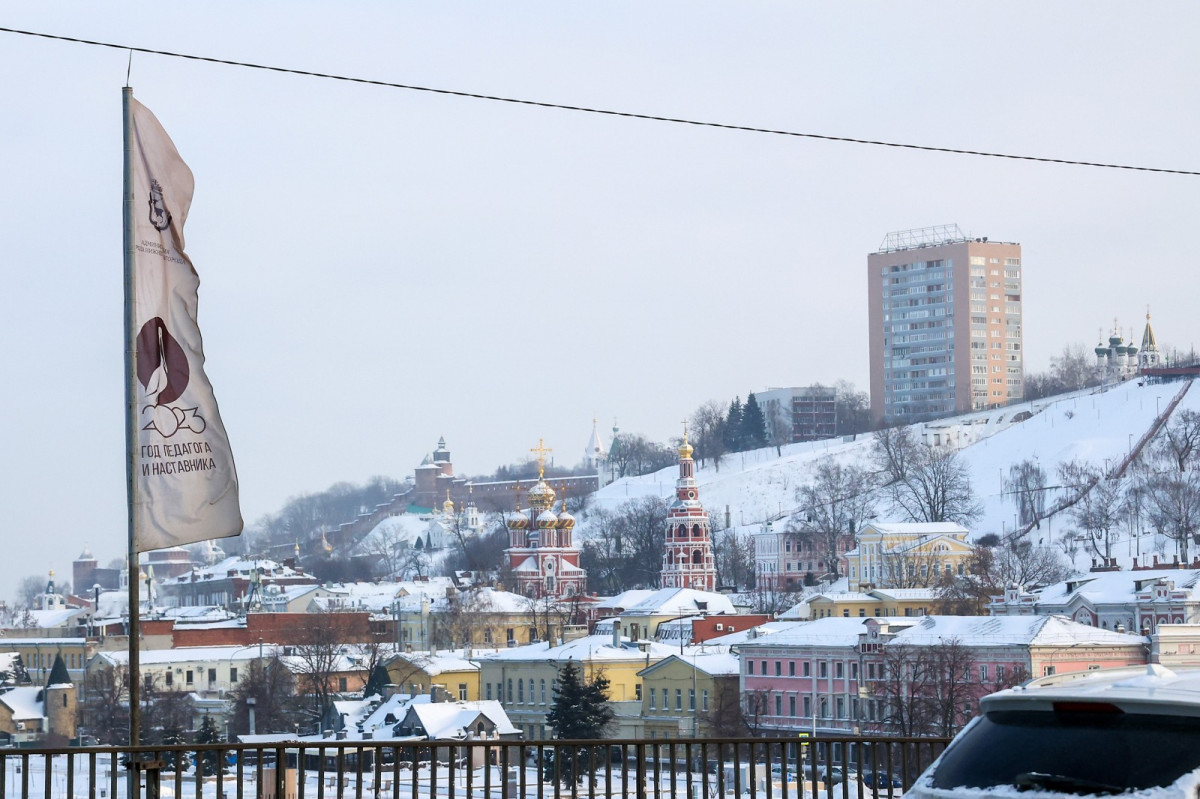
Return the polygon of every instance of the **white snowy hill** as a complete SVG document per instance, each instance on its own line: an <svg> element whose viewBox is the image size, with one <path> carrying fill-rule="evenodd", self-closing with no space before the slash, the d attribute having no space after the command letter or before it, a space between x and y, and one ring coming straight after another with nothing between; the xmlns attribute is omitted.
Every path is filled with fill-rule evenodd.
<svg viewBox="0 0 1200 799"><path fill-rule="evenodd" d="M972 537L1011 531L1016 523L1016 506L1002 491L1009 466L1026 459L1035 460L1046 472L1048 486L1057 485L1057 465L1078 459L1109 471L1118 470L1128 456L1147 443L1157 421L1186 408L1200 412L1200 390L1189 390L1190 381L1140 385L1136 379L1103 389L1092 389L998 409L916 425L913 431L931 443L954 442L961 445L961 454L971 471L973 487L985 513L972 528ZM710 462L697 463L696 475L701 499L717 525L754 529L763 523L798 511L797 488L808 482L817 463L826 457L871 468L871 433L850 440L836 439L785 446L779 456L774 447L725 456L718 467ZM594 494L588 507L613 509L640 496L673 497L677 468L671 467L652 474L618 480ZM1051 544L1057 531L1065 530L1070 521L1061 513L1034 531L1035 543ZM903 521L888 513L886 502L880 502L878 521ZM576 528L585 539L589 533L587 513ZM1057 491L1048 491L1046 509L1054 507Z"/></svg>

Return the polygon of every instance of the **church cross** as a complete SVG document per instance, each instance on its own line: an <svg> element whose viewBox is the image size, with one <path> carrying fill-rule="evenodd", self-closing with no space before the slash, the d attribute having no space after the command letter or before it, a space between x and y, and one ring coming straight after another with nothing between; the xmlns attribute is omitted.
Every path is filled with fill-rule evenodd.
<svg viewBox="0 0 1200 799"><path fill-rule="evenodd" d="M531 448L529 452L537 453L538 464L539 468L539 480L541 480L544 476L545 455L553 451L551 448L544 447L544 442L542 438L539 438L539 442L537 448Z"/></svg>

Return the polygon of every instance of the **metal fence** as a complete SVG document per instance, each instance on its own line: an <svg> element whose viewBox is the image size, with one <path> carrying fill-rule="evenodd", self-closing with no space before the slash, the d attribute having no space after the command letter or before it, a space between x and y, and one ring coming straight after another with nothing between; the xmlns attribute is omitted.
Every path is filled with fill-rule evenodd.
<svg viewBox="0 0 1200 799"><path fill-rule="evenodd" d="M786 738L575 741L507 741L417 742L377 741L281 742L269 745L218 744L164 747L41 749L0 749L0 796L22 799L297 799L539 799L635 797L639 799L840 799L899 796L949 743L943 738L822 737L808 739Z"/></svg>

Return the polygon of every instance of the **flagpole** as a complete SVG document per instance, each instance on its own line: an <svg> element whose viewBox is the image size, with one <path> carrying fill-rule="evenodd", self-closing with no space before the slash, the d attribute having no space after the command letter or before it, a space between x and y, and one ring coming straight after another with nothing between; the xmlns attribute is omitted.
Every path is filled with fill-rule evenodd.
<svg viewBox="0 0 1200 799"><path fill-rule="evenodd" d="M128 531L128 647L129 745L136 746L140 741L140 621L138 565L136 546L136 509L138 501L138 433L136 357L135 349L134 238L133 158L132 89L126 85L122 90L124 159L123 196L124 256L124 343L126 430L126 468Z"/></svg>

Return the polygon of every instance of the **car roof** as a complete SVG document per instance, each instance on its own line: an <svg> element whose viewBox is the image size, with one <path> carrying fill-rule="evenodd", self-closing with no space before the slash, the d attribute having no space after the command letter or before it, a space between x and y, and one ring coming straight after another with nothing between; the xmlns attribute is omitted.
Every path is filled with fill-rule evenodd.
<svg viewBox="0 0 1200 799"><path fill-rule="evenodd" d="M998 710L1052 710L1055 703L1069 702L1104 703L1116 706L1123 711L1169 715L1197 715L1200 711L1200 668L1183 668L1172 670L1156 663L1147 666L1071 673L1041 678L991 695L981 700L981 710L985 713Z"/></svg>

